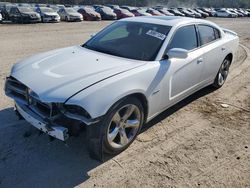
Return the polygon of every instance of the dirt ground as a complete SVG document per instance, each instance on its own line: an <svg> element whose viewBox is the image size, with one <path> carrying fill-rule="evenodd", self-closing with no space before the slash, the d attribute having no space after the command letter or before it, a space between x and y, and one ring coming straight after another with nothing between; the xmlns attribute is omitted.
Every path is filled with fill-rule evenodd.
<svg viewBox="0 0 250 188"><path fill-rule="evenodd" d="M37 130L24 121L18 121L13 111L13 102L4 95L3 89L5 78L8 74L12 65L17 61L28 56L36 53L53 49L82 43L88 39L91 33L95 33L111 22L92 22L24 25L6 24L0 25L0 167L0 187L76 187L200 187L250 187L250 45L250 19L219 19L210 19L225 28L235 30L240 35L240 45L236 59L231 68L230 75L225 85L220 89L215 91L210 88L206 88L171 108L163 113L146 125L143 131L129 148L121 154L110 159L102 164L90 158L86 149L84 132L80 137L69 139L67 145L57 139L51 142L45 134L39 135ZM31 135L24 134L27 130L31 130ZM225 103L229 105L225 108L220 105Z"/></svg>

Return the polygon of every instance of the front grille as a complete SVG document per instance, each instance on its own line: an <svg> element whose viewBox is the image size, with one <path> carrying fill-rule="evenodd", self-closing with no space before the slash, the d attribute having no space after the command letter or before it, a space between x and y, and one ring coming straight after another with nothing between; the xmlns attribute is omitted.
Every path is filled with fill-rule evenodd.
<svg viewBox="0 0 250 188"><path fill-rule="evenodd" d="M6 95L14 99L14 100L27 106L34 112L43 118L47 118L53 116L55 113L55 111L53 111L53 107L52 104L48 103L41 102L39 99L38 95L37 95L26 86L16 79L12 77L8 77L6 81L5 87L5 91Z"/></svg>

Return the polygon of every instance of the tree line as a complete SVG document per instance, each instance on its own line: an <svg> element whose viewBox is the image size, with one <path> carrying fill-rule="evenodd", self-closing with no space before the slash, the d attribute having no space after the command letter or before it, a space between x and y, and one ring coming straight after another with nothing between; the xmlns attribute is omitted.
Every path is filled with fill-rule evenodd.
<svg viewBox="0 0 250 188"><path fill-rule="evenodd" d="M65 4L74 5L78 4L82 5L103 4L116 4L120 5L141 6L148 6L163 5L169 7L222 7L235 7L250 8L250 0L0 0L15 3L36 3L57 4Z"/></svg>

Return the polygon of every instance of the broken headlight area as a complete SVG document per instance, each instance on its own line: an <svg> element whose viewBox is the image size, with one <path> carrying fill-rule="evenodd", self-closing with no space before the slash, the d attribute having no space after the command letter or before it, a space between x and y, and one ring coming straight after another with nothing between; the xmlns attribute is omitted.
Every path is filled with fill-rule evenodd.
<svg viewBox="0 0 250 188"><path fill-rule="evenodd" d="M58 104L57 104L59 111L64 115L69 118L70 118L84 122L86 124L91 124L91 117L89 113L84 109L81 107L77 105Z"/></svg>

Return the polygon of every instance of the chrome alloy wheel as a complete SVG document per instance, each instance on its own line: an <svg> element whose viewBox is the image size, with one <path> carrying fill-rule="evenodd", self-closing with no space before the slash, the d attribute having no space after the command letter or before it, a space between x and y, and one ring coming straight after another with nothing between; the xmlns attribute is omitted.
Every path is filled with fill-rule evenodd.
<svg viewBox="0 0 250 188"><path fill-rule="evenodd" d="M227 78L229 72L230 62L228 59L225 59L221 66L218 76L218 83L221 87L223 85Z"/></svg>
<svg viewBox="0 0 250 188"><path fill-rule="evenodd" d="M128 145L135 137L140 126L142 119L142 115L139 109L136 105L131 104L127 104L122 107L115 113L110 122L107 131L107 140L110 146L114 148L119 149L124 147Z"/></svg>

